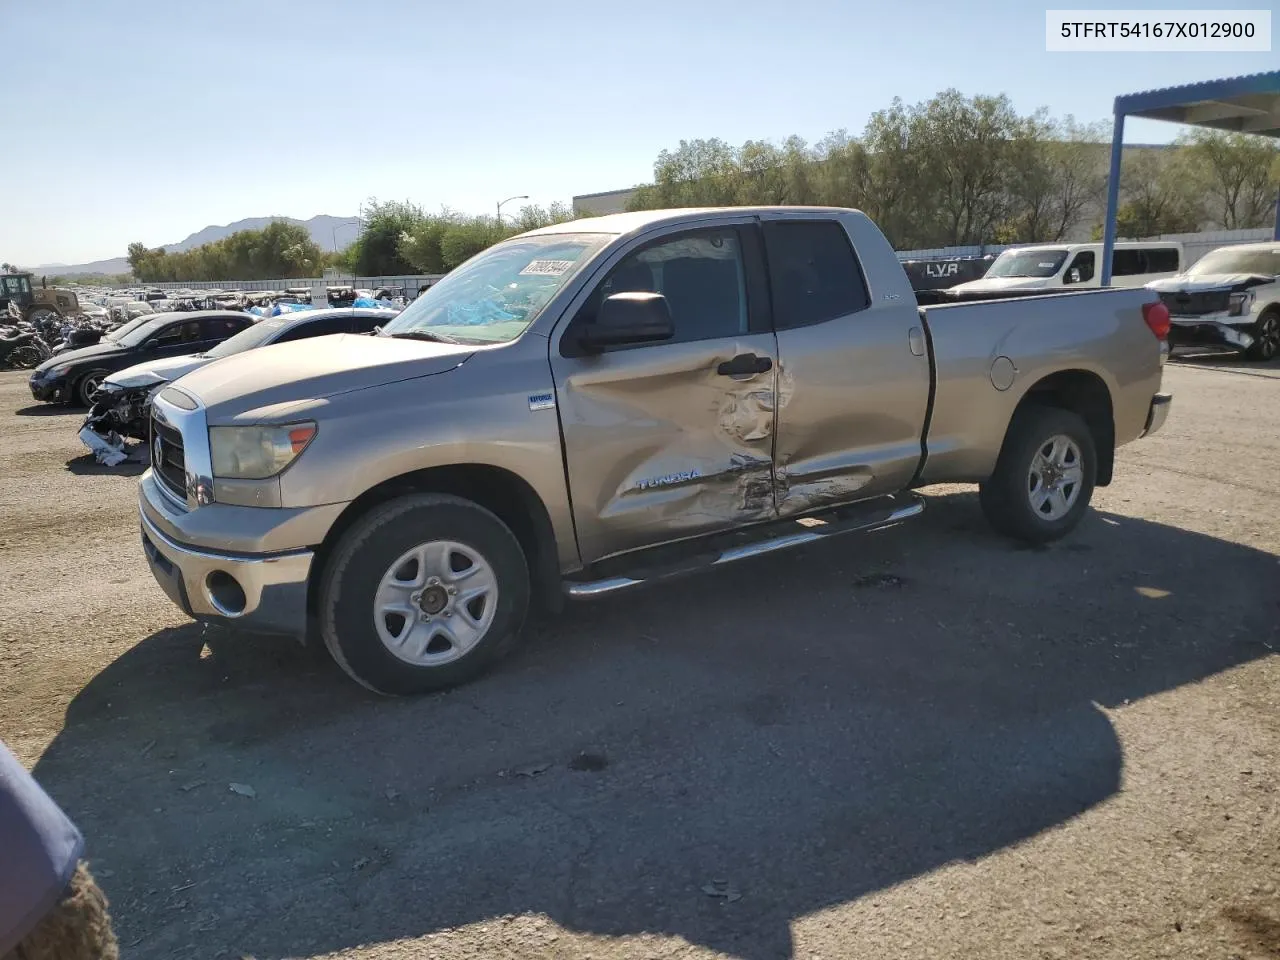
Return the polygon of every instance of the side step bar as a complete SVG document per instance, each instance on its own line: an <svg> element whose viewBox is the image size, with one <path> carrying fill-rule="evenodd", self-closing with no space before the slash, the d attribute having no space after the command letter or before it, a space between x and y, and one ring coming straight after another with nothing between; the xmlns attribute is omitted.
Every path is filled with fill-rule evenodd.
<svg viewBox="0 0 1280 960"><path fill-rule="evenodd" d="M565 594L573 598L591 598L623 590L773 552L800 546L847 533L875 531L891 527L921 514L925 507L924 499L912 493L905 502L894 501L890 506L851 517L826 520L820 515L800 518L785 524L792 532L726 548L695 563L678 563L646 569L642 572L588 581L565 581L563 587ZM836 511L837 515L848 511L847 507Z"/></svg>

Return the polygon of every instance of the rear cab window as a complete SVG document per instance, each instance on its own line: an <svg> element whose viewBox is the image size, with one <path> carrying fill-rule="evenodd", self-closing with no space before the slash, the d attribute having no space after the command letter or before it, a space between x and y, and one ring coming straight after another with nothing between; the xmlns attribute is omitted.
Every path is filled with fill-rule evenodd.
<svg viewBox="0 0 1280 960"><path fill-rule="evenodd" d="M785 329L823 323L867 309L870 305L870 295L864 276L844 227L836 221L799 221L766 221L763 225L765 249L772 292L773 315L776 329Z"/></svg>

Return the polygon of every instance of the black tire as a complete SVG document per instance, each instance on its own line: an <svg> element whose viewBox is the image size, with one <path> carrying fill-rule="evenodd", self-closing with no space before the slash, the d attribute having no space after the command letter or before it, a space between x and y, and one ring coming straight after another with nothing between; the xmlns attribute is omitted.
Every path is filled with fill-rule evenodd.
<svg viewBox="0 0 1280 960"><path fill-rule="evenodd" d="M319 602L319 626L324 643L335 661L353 679L370 690L389 695L408 695L454 686L474 678L511 649L519 635L529 603L530 579L525 555L515 535L492 512L464 498L441 494L414 494L380 505L355 522L340 538L322 574ZM477 551L493 570L498 584L496 611L487 631L470 649L451 662L430 666L412 664L392 653L374 626L373 605L380 581L396 559L417 545L435 540L452 540Z"/></svg>
<svg viewBox="0 0 1280 960"><path fill-rule="evenodd" d="M94 369L85 373L77 380L73 394L68 399L72 402L77 402L84 407L93 407L92 395L105 376L109 375L109 371L102 369Z"/></svg>
<svg viewBox="0 0 1280 960"><path fill-rule="evenodd" d="M1046 543L1063 537L1077 525L1086 511L1094 489L1097 471L1096 445L1092 433L1082 418L1072 412L1053 407L1029 406L1016 411L1007 433L992 476L980 486L980 501L983 511L993 528L1004 535L1034 544ZM1082 478L1070 508L1063 516L1050 519L1037 512L1032 503L1030 474L1034 457L1054 437L1060 435L1070 438L1078 450Z"/></svg>
<svg viewBox="0 0 1280 960"><path fill-rule="evenodd" d="M27 344L16 348L9 356L9 366L14 369L30 369L39 365L44 359L39 348L33 345Z"/></svg>
<svg viewBox="0 0 1280 960"><path fill-rule="evenodd" d="M1255 340L1246 352L1246 357L1251 360L1261 362L1271 362L1280 352L1280 310L1270 309L1262 314L1251 330Z"/></svg>

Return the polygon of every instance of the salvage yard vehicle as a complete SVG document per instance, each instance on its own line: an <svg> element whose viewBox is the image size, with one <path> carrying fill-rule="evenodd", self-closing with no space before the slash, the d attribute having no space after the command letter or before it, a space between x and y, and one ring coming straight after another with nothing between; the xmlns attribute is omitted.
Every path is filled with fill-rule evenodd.
<svg viewBox="0 0 1280 960"><path fill-rule="evenodd" d="M42 326L81 313L77 294L69 290L34 286L31 273L9 273L0 275L0 314L16 312L19 319Z"/></svg>
<svg viewBox="0 0 1280 960"><path fill-rule="evenodd" d="M1062 537L1079 523L1096 486L1111 482L1116 447L1161 429L1172 398L1160 392L1169 312L1154 294L1137 287L920 309L894 252L874 223L859 211L827 208L735 208L627 213L545 227L497 244L452 271L373 337L338 336L250 351L198 370L160 391L152 402L152 468L139 481L142 545L155 580L176 604L196 618L320 639L350 677L376 691L401 695L455 684L478 674L514 644L531 600L556 609L566 596L596 596L845 533L887 528L923 512L916 487L942 482L977 482L983 511L998 531L1036 544Z"/></svg>
<svg viewBox="0 0 1280 960"><path fill-rule="evenodd" d="M1224 347L1244 352L1249 359L1266 362L1274 359L1280 351L1280 243L1253 243L1222 247L1209 252L1181 275L1149 284L1148 288L1159 294L1171 313L1170 345L1174 347L1201 346Z"/></svg>
<svg viewBox="0 0 1280 960"><path fill-rule="evenodd" d="M950 292L958 294L995 294L1037 290L1098 288L1101 283L1102 243L1071 243L1013 247L1001 252L981 278L950 287ZM1114 287L1136 287L1179 273L1185 260L1182 244L1175 242L1121 242L1116 244L1112 258Z"/></svg>
<svg viewBox="0 0 1280 960"><path fill-rule="evenodd" d="M102 379L111 373L132 365L145 358L161 358L201 352L213 347L251 325L255 318L244 313L225 311L152 314L127 332L86 347L62 353L40 364L31 375L28 386L36 401L78 403L88 407Z"/></svg>
<svg viewBox="0 0 1280 960"><path fill-rule="evenodd" d="M205 352L146 360L105 377L94 396L92 407L82 427L105 437L113 432L125 438L147 440L149 436L150 398L159 388L202 366L250 349L314 337L344 333L365 334L395 318L399 311L381 309L349 308L345 309L326 309L286 314L259 321Z"/></svg>

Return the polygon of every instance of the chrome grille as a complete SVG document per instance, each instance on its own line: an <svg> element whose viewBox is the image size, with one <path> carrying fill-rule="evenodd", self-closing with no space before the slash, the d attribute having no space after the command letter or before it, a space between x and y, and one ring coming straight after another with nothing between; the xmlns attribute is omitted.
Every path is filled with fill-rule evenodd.
<svg viewBox="0 0 1280 960"><path fill-rule="evenodd" d="M181 433L172 427L160 422L153 416L151 423L151 458L153 471L161 483L180 500L186 502L186 474L184 448Z"/></svg>

